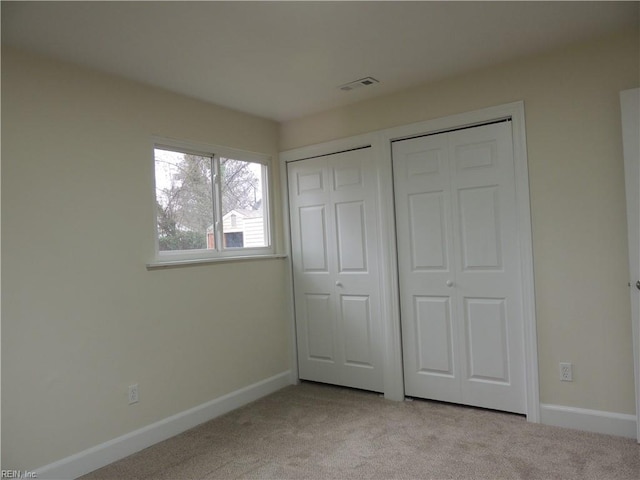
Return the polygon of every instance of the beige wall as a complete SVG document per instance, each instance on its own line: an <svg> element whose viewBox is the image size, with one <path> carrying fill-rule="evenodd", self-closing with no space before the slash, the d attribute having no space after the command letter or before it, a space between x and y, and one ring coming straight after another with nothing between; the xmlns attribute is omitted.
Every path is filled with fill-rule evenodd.
<svg viewBox="0 0 640 480"><path fill-rule="evenodd" d="M279 260L233 263L149 271L144 266L153 257L154 229L151 134L222 145L274 155L274 177L277 181L278 127L276 123L39 57L2 50L2 421L2 468L32 470L289 369L288 324L284 302L285 261ZM140 404L127 405L127 385L139 382ZM277 231L282 229L278 214Z"/></svg>
<svg viewBox="0 0 640 480"><path fill-rule="evenodd" d="M287 149L520 100L525 102L531 197L541 402L622 413L635 413L626 229L623 162L618 91L639 86L639 38L636 30L546 54L519 60L368 101L285 123L281 128L281 150ZM560 382L558 364L561 360L574 363L573 383Z"/></svg>

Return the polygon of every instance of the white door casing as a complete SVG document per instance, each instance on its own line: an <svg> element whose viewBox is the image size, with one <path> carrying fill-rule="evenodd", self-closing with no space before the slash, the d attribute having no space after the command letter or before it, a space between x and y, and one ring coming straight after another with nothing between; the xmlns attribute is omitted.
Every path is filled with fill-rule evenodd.
<svg viewBox="0 0 640 480"><path fill-rule="evenodd" d="M380 312L378 254L378 230L376 212L376 177L370 147L293 162L287 164L291 239L299 378L383 392L383 360Z"/></svg>
<svg viewBox="0 0 640 480"><path fill-rule="evenodd" d="M640 279L640 89L637 88L620 92L624 160L625 170L625 184L627 209L630 279L629 279L633 333L636 406L637 439L640 444L640 318L640 288L636 284Z"/></svg>
<svg viewBox="0 0 640 480"><path fill-rule="evenodd" d="M408 395L521 413L526 413L526 397L521 278L511 122L504 122L394 142L393 150L401 314L405 375L405 390Z"/></svg>

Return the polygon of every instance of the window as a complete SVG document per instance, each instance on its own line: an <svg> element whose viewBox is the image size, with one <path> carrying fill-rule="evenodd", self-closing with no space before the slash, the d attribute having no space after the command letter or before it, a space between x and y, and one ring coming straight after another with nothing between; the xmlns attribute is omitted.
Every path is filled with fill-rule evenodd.
<svg viewBox="0 0 640 480"><path fill-rule="evenodd" d="M233 232L229 233L224 233L224 247L244 247L243 232Z"/></svg>
<svg viewBox="0 0 640 480"><path fill-rule="evenodd" d="M157 260L164 261L187 259L206 259L220 257L272 254L268 212L268 191L267 187L268 157L221 147L197 146L175 141L162 141L154 144Z"/></svg>

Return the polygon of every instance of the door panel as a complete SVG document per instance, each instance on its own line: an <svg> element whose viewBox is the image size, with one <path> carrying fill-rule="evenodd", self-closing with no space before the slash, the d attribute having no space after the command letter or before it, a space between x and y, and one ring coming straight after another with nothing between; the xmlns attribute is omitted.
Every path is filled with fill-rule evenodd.
<svg viewBox="0 0 640 480"><path fill-rule="evenodd" d="M497 154L496 144L495 140L485 141L470 140L461 144L455 145L454 150L455 166L458 171L462 171L468 169L476 169L486 167L495 167L495 161ZM466 137L466 133L462 134Z"/></svg>
<svg viewBox="0 0 640 480"><path fill-rule="evenodd" d="M508 357L506 323L504 307L504 299L483 299L465 298L465 322L467 331L466 338L467 357L469 362L468 373L470 379L477 381L487 380L508 383Z"/></svg>
<svg viewBox="0 0 640 480"><path fill-rule="evenodd" d="M450 298L446 297L414 297L415 306L416 330L417 335L415 337L417 341L416 348L418 355L417 363L419 372L451 376L453 375L453 351Z"/></svg>
<svg viewBox="0 0 640 480"><path fill-rule="evenodd" d="M345 359L346 363L356 366L371 368L373 367L371 336L371 320L368 296L343 295L340 297L341 303L341 310L344 321L345 345Z"/></svg>
<svg viewBox="0 0 640 480"><path fill-rule="evenodd" d="M446 229L443 198L442 191L409 195L408 209L410 236L410 245L412 270L446 270L448 266L445 236Z"/></svg>
<svg viewBox="0 0 640 480"><path fill-rule="evenodd" d="M327 272L328 268L327 237L325 211L325 207L321 205L319 206L301 207L299 211L299 235L301 238L301 245L302 269L306 272Z"/></svg>
<svg viewBox="0 0 640 480"><path fill-rule="evenodd" d="M349 187L363 187L362 182L361 170L359 166L341 166L337 165L333 168L334 190L343 190Z"/></svg>
<svg viewBox="0 0 640 480"><path fill-rule="evenodd" d="M306 302L306 317L308 321L305 335L307 342L309 359L325 361L334 361L334 346L333 342L334 334L334 316L331 310L331 296L327 294L305 294Z"/></svg>
<svg viewBox="0 0 640 480"><path fill-rule="evenodd" d="M522 413L525 409L523 322L520 269L515 210L515 182L510 121L468 129L393 142L393 159L398 248L398 257L406 394L415 396Z"/></svg>
<svg viewBox="0 0 640 480"><path fill-rule="evenodd" d="M372 163L371 148L357 150L289 163L288 169L291 234L299 373L299 378L383 392L382 370L383 362L378 269L378 229L376 215L376 174Z"/></svg>
<svg viewBox="0 0 640 480"><path fill-rule="evenodd" d="M499 225L498 196L497 187L491 186L459 190L458 203L459 207L460 229L462 252L462 266L463 270L484 269L497 269L501 267L501 253Z"/></svg>
<svg viewBox="0 0 640 480"><path fill-rule="evenodd" d="M367 253L366 249L364 205L362 201L336 204L337 241L339 272L355 272L366 273L367 269Z"/></svg>
<svg viewBox="0 0 640 480"><path fill-rule="evenodd" d="M298 195L301 195L311 193L320 193L324 191L324 172L325 171L313 168L307 171L297 173L297 189Z"/></svg>

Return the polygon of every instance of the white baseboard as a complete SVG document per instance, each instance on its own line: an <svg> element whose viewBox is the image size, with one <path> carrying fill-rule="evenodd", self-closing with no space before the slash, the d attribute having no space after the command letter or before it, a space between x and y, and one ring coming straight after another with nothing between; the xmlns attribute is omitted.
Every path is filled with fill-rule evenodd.
<svg viewBox="0 0 640 480"><path fill-rule="evenodd" d="M185 431L274 392L291 384L291 371L286 371L208 402L159 421L135 431L126 434L35 470L38 480L51 479L74 479Z"/></svg>
<svg viewBox="0 0 640 480"><path fill-rule="evenodd" d="M637 419L635 415L615 413L611 412L570 407L546 404L540 404L540 415L541 423L556 426L605 434L614 435L636 439L637 435L637 429L636 425Z"/></svg>

